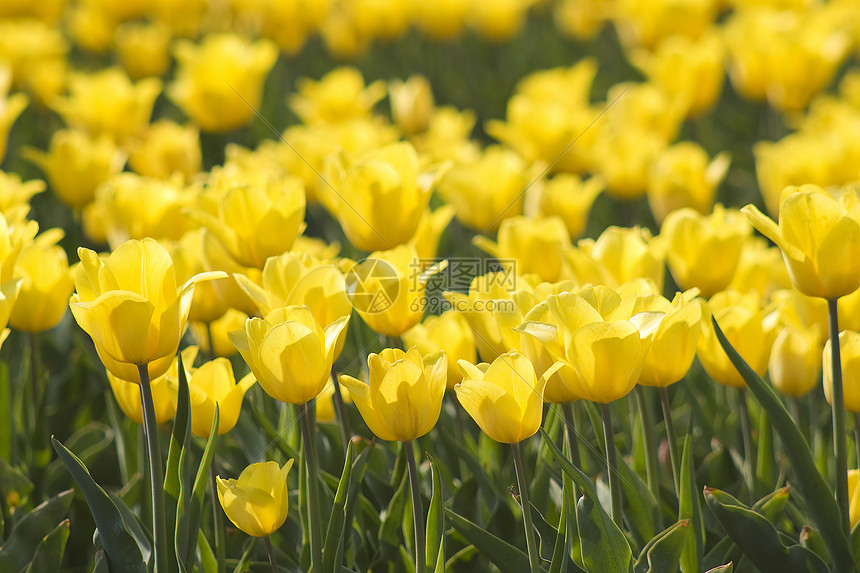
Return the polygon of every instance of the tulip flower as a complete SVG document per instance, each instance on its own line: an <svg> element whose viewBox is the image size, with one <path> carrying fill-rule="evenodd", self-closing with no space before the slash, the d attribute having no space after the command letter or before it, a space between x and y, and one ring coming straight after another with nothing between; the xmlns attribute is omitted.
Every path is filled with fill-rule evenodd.
<svg viewBox="0 0 860 573"><path fill-rule="evenodd" d="M449 310L438 316L429 316L423 322L416 325L403 333L402 337L405 347L416 347L422 355L427 355L440 350L444 351L447 361L447 389L453 389L454 385L463 378L458 366L459 359L474 363L477 357L473 332L468 323L462 314L453 310Z"/></svg>
<svg viewBox="0 0 860 573"><path fill-rule="evenodd" d="M338 220L347 237L356 247L368 251L393 248L411 239L426 208L433 188L440 174L439 168L422 169L415 148L409 143L397 142L354 156L344 153L332 155L326 163L327 178L331 184L330 188L320 189L322 201Z"/></svg>
<svg viewBox="0 0 860 573"><path fill-rule="evenodd" d="M434 105L433 95L429 81L422 75L412 75L406 81L396 80L390 81L388 87L392 118L406 136L410 136L423 131L427 128Z"/></svg>
<svg viewBox="0 0 860 573"><path fill-rule="evenodd" d="M289 306L274 309L263 318L249 318L245 323L243 330L231 332L228 336L237 348L266 393L278 400L294 404L304 404L313 399L322 391L329 377L337 338L348 322L348 316L341 317L324 328L319 325L307 306Z"/></svg>
<svg viewBox="0 0 860 573"><path fill-rule="evenodd" d="M781 329L774 340L769 359L768 368L770 378L774 385L782 394L792 397L800 397L812 390L818 382L822 366L822 347L821 343L822 331L817 328L805 328L788 325Z"/></svg>
<svg viewBox="0 0 860 573"><path fill-rule="evenodd" d="M12 87L26 91L42 104L52 101L66 91L66 78L68 66L66 55L70 48L68 40L60 27L35 18L5 17L0 20L0 59L8 62L12 69ZM35 3L30 6L46 6L51 3Z"/></svg>
<svg viewBox="0 0 860 573"><path fill-rule="evenodd" d="M476 121L475 114L469 110L462 111L450 106L436 107L429 120L429 124L425 132L415 135L411 139L419 152L431 158L435 161L452 161L455 165L472 163L476 161L480 155L480 147L474 140L470 139Z"/></svg>
<svg viewBox="0 0 860 573"><path fill-rule="evenodd" d="M169 98L206 132L225 132L233 130L249 123L260 106L264 80L278 58L277 46L269 40L261 39L251 43L234 34L221 33L207 36L201 44L196 45L186 40L179 40L173 49L178 65L174 80L169 86L167 92Z"/></svg>
<svg viewBox="0 0 860 573"><path fill-rule="evenodd" d="M791 289L791 282L784 263L780 250L762 237L753 236L747 239L743 245L734 276L726 289L741 292L756 291L762 299L767 299L780 290Z"/></svg>
<svg viewBox="0 0 860 573"><path fill-rule="evenodd" d="M860 334L852 331L841 331L838 337L841 354L842 377L844 392L844 409L850 412L860 413ZM824 391L826 400L832 404L833 396L833 374L831 346L831 342L829 339L825 344L822 357L824 376Z"/></svg>
<svg viewBox="0 0 860 573"><path fill-rule="evenodd" d="M132 170L142 176L164 179L168 179L177 171L181 173L187 181L202 170L202 161L199 130L192 125L182 125L163 118L151 124L142 134L140 138L127 144L129 151L129 165Z"/></svg>
<svg viewBox="0 0 860 573"><path fill-rule="evenodd" d="M656 47L665 38L679 34L699 39L713 22L717 15L720 4L714 0L678 2L673 0L661 0L643 5L635 0L620 0L612 12L617 30L623 45L628 48L640 46L649 49Z"/></svg>
<svg viewBox="0 0 860 573"><path fill-rule="evenodd" d="M331 71L318 81L307 78L300 78L297 83L298 92L289 97L289 105L303 123L314 125L329 123L339 123L349 119L369 116L377 102L384 97L386 90L384 82L375 82L365 86L364 78L356 68L342 67Z"/></svg>
<svg viewBox="0 0 860 573"><path fill-rule="evenodd" d="M161 24L131 22L124 23L117 27L114 36L117 56L128 74L135 79L150 76L158 77L163 75L170 65L169 45L171 37L167 29Z"/></svg>
<svg viewBox="0 0 860 573"><path fill-rule="evenodd" d="M751 205L744 207L743 211L756 228L780 247L793 285L805 295L833 299L852 293L860 286L860 273L855 272L860 263L860 198L854 190L844 190L836 198L816 185L804 185L800 187L787 187L782 194L778 224Z"/></svg>
<svg viewBox="0 0 860 573"><path fill-rule="evenodd" d="M305 198L301 181L293 177L278 178L264 173L260 174L242 173L235 175L222 172L214 177L213 185L200 199L200 208L188 212L189 216L204 226L223 246L234 260L241 265L261 269L269 257L279 255L289 250L297 237L304 229Z"/></svg>
<svg viewBox="0 0 860 573"><path fill-rule="evenodd" d="M219 414L219 421L217 435L222 435L229 431L236 425L245 393L256 381L252 374L248 374L239 381L235 380L231 363L227 358L218 358L205 363L198 368L189 368L190 376L188 380L190 397L191 432L198 437L207 438L210 434L217 404Z"/></svg>
<svg viewBox="0 0 860 573"><path fill-rule="evenodd" d="M715 293L726 288L735 273L744 244L751 232L751 227L738 211L726 209L718 204L710 215L702 215L690 208L680 209L669 214L662 224L660 236L665 246L667 263L677 284L684 289L698 288L703 297L709 297Z"/></svg>
<svg viewBox="0 0 860 573"><path fill-rule="evenodd" d="M517 264L510 271L521 274L537 274L542 281L553 282L560 278L564 260L561 252L570 247L570 239L564 222L558 217L548 217L541 219L532 219L520 216L503 219L499 228L497 244L480 234L473 239L474 244L500 261L513 260Z"/></svg>
<svg viewBox="0 0 860 573"><path fill-rule="evenodd" d="M391 336L398 336L422 320L424 308L426 283L430 276L444 268L445 262L424 269L412 245L402 245L391 250L375 252L362 262L354 265L350 268L345 277L348 295L353 306L360 316L375 332Z"/></svg>
<svg viewBox="0 0 860 573"><path fill-rule="evenodd" d="M433 211L428 208L420 219L414 235L409 242L415 249L420 259L432 259L436 257L439 243L442 235L447 228L456 211L452 205L445 205Z"/></svg>
<svg viewBox="0 0 860 573"><path fill-rule="evenodd" d="M574 174L561 173L545 181L540 188L540 213L545 216L555 215L561 217L566 225L571 239L578 239L584 234L589 213L595 200L605 187L604 181L598 177L592 177L585 180Z"/></svg>
<svg viewBox="0 0 860 573"><path fill-rule="evenodd" d="M610 226L596 240L586 239L580 240L576 249L567 250L565 254L573 279L580 284L603 284L616 288L635 279L643 278L651 280L658 290L662 288L664 271L663 254L648 230L637 226L629 228Z"/></svg>
<svg viewBox="0 0 860 573"><path fill-rule="evenodd" d="M860 486L860 470L856 469L848 471L848 486L850 494L850 527L853 529L860 520Z"/></svg>
<svg viewBox="0 0 860 573"><path fill-rule="evenodd" d="M469 9L466 15L466 23L472 28L483 38L488 41L500 43L511 39L520 33L526 20L528 11L533 2L529 0L502 0L491 3L479 2L468 2Z"/></svg>
<svg viewBox="0 0 860 573"><path fill-rule="evenodd" d="M69 268L67 256L64 249L55 243L63 237L63 232L58 229L53 229L42 234L31 244L22 249L15 262L15 274L22 278L21 288L10 317L10 323L13 328L31 333L39 332L53 328L60 322L68 308L68 299L74 289L74 277Z"/></svg>
<svg viewBox="0 0 860 573"><path fill-rule="evenodd" d="M127 157L107 135L92 137L79 130L59 130L53 133L47 152L25 147L24 156L43 170L52 190L62 202L75 209L79 209L93 201L97 187L116 173L122 171Z"/></svg>
<svg viewBox="0 0 860 573"><path fill-rule="evenodd" d="M29 103L29 99L25 94L19 93L8 95L11 84L12 76L12 69L7 65L0 65L0 162L1 164L5 156L8 138L9 133L12 125Z"/></svg>
<svg viewBox="0 0 860 573"><path fill-rule="evenodd" d="M8 223L10 214L14 210L20 210L20 206L29 206L30 199L37 194L43 192L46 188L45 182L40 180L22 181L21 176L16 173L0 171L0 211L6 218Z"/></svg>
<svg viewBox="0 0 860 573"><path fill-rule="evenodd" d="M225 514L235 526L248 535L256 537L262 537L270 535L279 529L287 519L289 504L289 492L287 478L294 460L290 459L282 467L272 461L252 464L245 468L237 479L224 479L217 476L218 497Z"/></svg>

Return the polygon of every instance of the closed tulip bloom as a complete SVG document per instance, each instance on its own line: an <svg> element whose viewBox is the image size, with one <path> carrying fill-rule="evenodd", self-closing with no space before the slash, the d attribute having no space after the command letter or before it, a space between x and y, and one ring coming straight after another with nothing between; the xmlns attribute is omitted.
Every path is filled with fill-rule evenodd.
<svg viewBox="0 0 860 573"><path fill-rule="evenodd" d="M502 42L510 40L522 30L529 8L534 4L534 0L500 0L493 2L472 1L467 3L469 9L466 15L466 20L469 26L475 30L482 38L492 42Z"/></svg>
<svg viewBox="0 0 860 573"><path fill-rule="evenodd" d="M423 131L427 129L434 105L434 101L430 84L424 76L418 75L412 75L406 81L396 80L390 81L388 87L392 118L405 135L409 136Z"/></svg>
<svg viewBox="0 0 860 573"><path fill-rule="evenodd" d="M368 384L346 375L339 377L340 383L348 389L353 400L371 431L381 439L391 441L409 441L427 434L435 425L439 416L446 385L447 360L443 351L437 351L423 357L416 347L405 352L399 349L385 349L379 354L370 354L368 358L369 376Z"/></svg>
<svg viewBox="0 0 860 573"><path fill-rule="evenodd" d="M345 328L349 317L342 317L324 328L319 325L307 306L290 306L275 309L262 318L249 318L245 323L243 330L232 332L228 335L266 393L278 400L294 404L304 404L316 397L323 389L329 377L334 355L335 345L341 330Z"/></svg>
<svg viewBox="0 0 860 573"><path fill-rule="evenodd" d="M64 249L56 244L64 234L58 229L53 229L42 234L32 243L24 248L18 256L15 265L15 274L22 278L21 288L10 318L10 324L15 329L33 333L50 329L57 325L63 317L68 307L68 300L75 286L74 277L69 268L67 256Z"/></svg>
<svg viewBox="0 0 860 573"><path fill-rule="evenodd" d="M839 335L839 341L841 356L844 399L844 409L850 412L860 412L860 334L853 331L842 331ZM823 385L825 396L828 403L832 403L832 389L833 391L831 341L829 340L825 343L822 355L824 376Z"/></svg>
<svg viewBox="0 0 860 573"><path fill-rule="evenodd" d="M530 361L522 354L514 350L501 355L490 364L482 363L477 366L463 360L458 362L464 379L454 387L459 402L487 436L498 442L514 444L534 435L540 427L542 420L544 390L548 376L561 365L557 363L538 379Z"/></svg>
<svg viewBox="0 0 860 573"><path fill-rule="evenodd" d="M426 284L429 277L445 267L445 261L425 269L414 248L410 245L402 245L391 250L374 252L366 260L352 266L345 276L347 292L353 307L367 324L376 332L390 336L398 336L422 320L425 303Z"/></svg>
<svg viewBox="0 0 860 573"><path fill-rule="evenodd" d="M46 188L45 182L40 180L35 180L23 181L19 174L0 170L0 211L9 221L9 214L12 210L19 209L23 205L29 206L30 199L37 194L43 192Z"/></svg>
<svg viewBox="0 0 860 573"><path fill-rule="evenodd" d="M218 496L224 512L234 525L248 535L256 537L265 537L277 531L284 523L288 514L289 502L289 494L287 478L294 460L290 459L282 467L273 461L251 464L243 470L238 479L223 479L217 476Z"/></svg>
<svg viewBox="0 0 860 573"><path fill-rule="evenodd" d="M451 309L438 316L429 316L423 322L416 325L402 334L403 343L408 347L416 347L422 355L427 355L440 350L444 351L447 361L447 388L452 389L455 384L461 380L462 376L458 366L458 360L462 359L474 363L477 358L474 335L468 323L462 314Z"/></svg>
<svg viewBox="0 0 860 573"><path fill-rule="evenodd" d="M723 291L710 298L709 307L714 317L728 340L741 356L759 376L764 376L767 371L769 357L775 335L775 326L761 308L757 294L753 293L741 294L734 291ZM747 384L729 359L716 337L711 321L706 319L703 323L703 334L699 342L698 356L705 370L712 379L727 386L743 387Z"/></svg>
<svg viewBox="0 0 860 573"><path fill-rule="evenodd" d="M196 368L190 368L189 388L191 412L191 430L194 435L205 438L209 436L214 418L216 403L219 410L219 423L216 434L221 435L229 431L236 425L245 393L256 381L252 374L248 374L239 381L235 379L230 361L225 358L217 358Z"/></svg>
<svg viewBox="0 0 860 573"><path fill-rule="evenodd" d="M553 282L560 278L564 260L562 252L570 246L570 240L566 226L560 218L551 216L546 218L536 219L519 216L504 219L499 227L498 242L494 242L480 234L473 239L474 244L495 258L503 261L513 259L516 263L516 268L512 270L521 274L537 274L542 281Z"/></svg>
<svg viewBox="0 0 860 573"><path fill-rule="evenodd" d="M806 328L788 325L782 328L777 335L771 350L768 367L770 378L776 388L783 394L787 396L800 397L812 390L819 381L822 364L821 330L814 328Z"/></svg>
<svg viewBox="0 0 860 573"><path fill-rule="evenodd" d="M130 137L140 135L148 124L154 103L162 89L162 81L156 78L145 78L134 85L121 68L113 67L90 74L72 74L69 80L69 97L57 99L52 106L62 117L69 127L81 129L93 136L107 135L119 143Z"/></svg>
<svg viewBox="0 0 860 573"><path fill-rule="evenodd" d="M151 124L137 141L130 142L126 146L129 150L129 165L132 170L140 175L156 178L167 179L177 171L181 173L187 181L202 170L202 159L199 131L194 125L182 125L166 119L162 119Z"/></svg>
<svg viewBox="0 0 860 573"><path fill-rule="evenodd" d="M597 403L608 403L626 396L636 384L650 349L653 330L659 323L660 313L642 312L632 315L635 301L633 297L622 298L616 291L603 285L547 297L546 303L554 323L526 322L519 329L540 341L557 360L562 360L572 367L576 375L568 378L573 394Z"/></svg>
<svg viewBox="0 0 860 573"><path fill-rule="evenodd" d="M247 179L243 173L233 180L229 174L215 184L215 188L200 197L200 208L189 212L190 216L206 228L223 246L234 260L241 265L261 269L269 257L280 255L291 248L297 236L304 230L305 198L301 180L293 177L278 178L261 176L261 180Z"/></svg>
<svg viewBox="0 0 860 573"><path fill-rule="evenodd" d="M717 16L720 3L714 0L661 0L644 4L634 0L619 0L614 7L613 15L618 33L624 46L628 48L639 46L649 49L656 47L663 39L678 34L694 38L702 36Z"/></svg>
<svg viewBox="0 0 860 573"><path fill-rule="evenodd" d="M848 471L848 489L850 497L849 510L849 515L850 527L853 529L860 520L860 486L860 470L856 469Z"/></svg>
<svg viewBox="0 0 860 573"><path fill-rule="evenodd" d="M735 290L739 292L756 291L763 299L767 299L778 290L791 289L791 282L784 263L780 250L762 237L753 236L745 240L734 276L728 286L728 290Z"/></svg>
<svg viewBox="0 0 860 573"><path fill-rule="evenodd" d="M709 160L705 151L695 142L681 142L667 148L650 168L647 193L650 207L657 223L662 223L668 214L681 208L690 207L702 214L707 214L711 212L717 188L725 176L730 164L729 154L725 152L718 154L713 160Z"/></svg>
<svg viewBox="0 0 860 573"><path fill-rule="evenodd" d="M52 135L47 152L26 147L24 156L43 170L52 190L62 202L74 209L79 209L93 201L97 187L113 175L122 171L127 157L107 135L92 137L79 130L58 130Z"/></svg>
<svg viewBox="0 0 860 573"><path fill-rule="evenodd" d="M778 224L750 204L742 210L759 231L779 246L793 285L805 295L833 299L855 292L860 284L860 274L857 270L860 266L860 198L854 189L843 190L835 197L815 185L804 185L800 187L787 187L782 194Z"/></svg>
<svg viewBox="0 0 860 573"><path fill-rule="evenodd" d="M644 304L639 310L655 311L663 314L653 332L651 346L637 383L645 386L666 387L682 379L686 374L695 358L698 342L701 335L701 324L704 312L703 300L694 298L696 291L689 291L685 293L677 293L671 303L658 294L654 296L651 303Z"/></svg>
<svg viewBox="0 0 860 573"><path fill-rule="evenodd" d="M114 42L117 54L123 66L132 78L142 78L148 76L162 76L170 64L170 57L168 48L171 37L164 25L132 22L122 24L116 28L114 35Z"/></svg>
<svg viewBox="0 0 860 573"><path fill-rule="evenodd" d="M220 277L224 273L206 273L191 278L181 287L177 286L174 265L167 250L153 239L129 240L104 259L90 249L78 248L81 264L76 267L75 276L76 293L71 298L70 307L77 322L92 339L100 358L109 371L121 379L139 382L138 366L148 365L150 381L166 372L176 352L185 328L195 282Z"/></svg>
<svg viewBox="0 0 860 573"><path fill-rule="evenodd" d="M384 82L374 82L367 86L359 70L349 67L341 67L331 71L317 81L307 78L300 78L297 82L297 92L289 97L289 106L305 124L314 125L330 123L340 123L346 120L371 116L375 104L384 97L386 90Z"/></svg>
<svg viewBox="0 0 860 573"><path fill-rule="evenodd" d="M206 132L227 132L246 125L254 118L254 110L259 109L262 98L263 85L267 75L276 62L278 55L277 46L269 40L261 39L251 43L234 34L221 33L208 36L198 46L186 40L179 40L173 51L178 64L174 80L167 89L167 96Z"/></svg>
<svg viewBox="0 0 860 573"><path fill-rule="evenodd" d="M667 262L677 285L684 289L698 288L706 298L727 287L734 275L745 242L751 233L751 226L738 211L725 209L718 204L710 215L702 215L690 208L684 208L669 214L662 225L660 236L665 245Z"/></svg>
<svg viewBox="0 0 860 573"><path fill-rule="evenodd" d="M656 286L658 290L662 288L665 273L662 253L649 230L641 227L624 227L610 226L596 240L584 239L580 240L577 249L569 249L565 254L574 280L581 284L604 284L615 288L640 278L651 280Z"/></svg>
<svg viewBox="0 0 860 573"><path fill-rule="evenodd" d="M337 219L351 243L362 250L369 251L393 248L411 239L428 204L430 195L439 175L438 170L422 170L416 150L409 142L395 142L355 156L344 153L332 155L326 163L327 179L331 182L332 188L320 190L322 201Z"/></svg>
<svg viewBox="0 0 860 573"><path fill-rule="evenodd" d="M578 239L584 234L590 210L597 196L604 190L605 184L601 178L597 177L583 179L573 174L561 173L546 181L539 187L540 195L539 212L545 216L556 216L561 217L567 227L570 239Z"/></svg>
<svg viewBox="0 0 860 573"><path fill-rule="evenodd" d="M175 356L168 371L150 382L150 388L152 393L156 424L163 424L174 417L177 409L178 368L179 360ZM113 394L122 412L130 419L139 425L143 425L143 418L140 387L137 382L132 382L120 379L107 370L107 375ZM189 346L181 351L183 365L186 371L186 376L198 353L198 346Z"/></svg>

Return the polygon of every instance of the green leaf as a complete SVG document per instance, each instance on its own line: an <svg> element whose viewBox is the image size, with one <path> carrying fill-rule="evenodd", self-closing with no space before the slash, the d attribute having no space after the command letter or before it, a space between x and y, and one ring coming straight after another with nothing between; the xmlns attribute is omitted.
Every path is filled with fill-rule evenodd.
<svg viewBox="0 0 860 573"><path fill-rule="evenodd" d="M94 467L101 454L112 444L113 432L110 426L94 421L87 424L72 434L67 441L67 448L71 451L80 452L76 456L86 468L87 465ZM64 463L57 458L47 466L45 479L49 489L54 485L63 483L66 473L63 467Z"/></svg>
<svg viewBox="0 0 860 573"><path fill-rule="evenodd" d="M426 454L431 464L432 482L432 494L428 511L426 530L426 562L428 570L432 570L440 563L444 564L444 527L443 494L441 476L437 463L431 455Z"/></svg>
<svg viewBox="0 0 860 573"><path fill-rule="evenodd" d="M758 448L756 466L756 480L759 485L765 487L764 491L770 491L776 486L777 472L775 469L775 459L773 437L773 429L767 412L761 412L758 431Z"/></svg>
<svg viewBox="0 0 860 573"><path fill-rule="evenodd" d="M16 500L15 507L23 505L33 490L33 484L27 476L16 467L10 465L0 456L0 494L5 501Z"/></svg>
<svg viewBox="0 0 860 573"><path fill-rule="evenodd" d="M54 448L82 491L98 528L101 541L111 571L121 571L131 573L146 573L147 568L134 537L126 529L119 510L107 494L92 478L88 470L81 460L56 439L52 437Z"/></svg>
<svg viewBox="0 0 860 573"><path fill-rule="evenodd" d="M216 557L201 528L198 532L197 540L200 556L200 562L199 564L204 573L216 573L218 569L218 565Z"/></svg>
<svg viewBox="0 0 860 573"><path fill-rule="evenodd" d="M710 569L705 573L733 573L733 563L729 562L729 563Z"/></svg>
<svg viewBox="0 0 860 573"><path fill-rule="evenodd" d="M626 515L629 519L634 530L641 540L648 540L653 538L658 532L659 507L651 491L639 475L631 469L621 455L617 460L617 465L625 501L627 502L627 510Z"/></svg>
<svg viewBox="0 0 860 573"><path fill-rule="evenodd" d="M685 573L697 573L702 570L702 565L704 541L704 530L693 464L692 443L692 435L688 427L685 439L681 458L680 479L679 520L690 520L691 534L687 536L686 542L681 554L680 569Z"/></svg>
<svg viewBox="0 0 860 573"><path fill-rule="evenodd" d="M132 536L136 541L144 561L148 563L152 550L152 539L148 532L142 524L139 519L119 497L109 492L106 492L113 502L121 514L125 528Z"/></svg>
<svg viewBox="0 0 860 573"><path fill-rule="evenodd" d="M615 573L628 571L632 561L632 551L623 533L599 503L596 489L589 478L571 463L558 448L545 431L541 429L542 436L549 446L550 451L564 473L570 476L582 490L583 495L578 502L576 514L583 565L589 573Z"/></svg>
<svg viewBox="0 0 860 573"><path fill-rule="evenodd" d="M200 526L202 510L207 485L209 481L210 469L214 454L218 433L220 414L218 404L216 403L210 434L198 468L191 493L187 500L181 498L177 507L176 530L176 554L183 557L180 560L180 568L184 567L190 570L193 563L196 549L196 537L193 532L199 530ZM180 510L185 500L188 506ZM183 451L182 458L187 452Z"/></svg>
<svg viewBox="0 0 860 573"><path fill-rule="evenodd" d="M799 545L783 546L776 528L759 513L750 509L729 494L716 489L706 488L704 493L707 504L727 533L740 548L751 562L761 569L786 572L814 572L827 573L829 570L825 563L814 553Z"/></svg>
<svg viewBox="0 0 860 573"><path fill-rule="evenodd" d="M53 531L61 521L67 517L73 498L73 490L67 490L47 500L22 517L15 525L5 543L0 548L0 571L21 571L33 558L38 546L42 543L43 539Z"/></svg>
<svg viewBox="0 0 860 573"><path fill-rule="evenodd" d="M762 498L753 505L752 509L762 514L769 522L774 522L784 509L789 499L790 489L790 485L787 485L774 491Z"/></svg>
<svg viewBox="0 0 860 573"><path fill-rule="evenodd" d="M177 406L170 438L168 454L165 470L164 491L175 499L179 499L181 488L180 481L181 477L180 462L182 450L188 446L190 431L190 398L186 372L182 360L181 352L177 355L178 367L178 377Z"/></svg>
<svg viewBox="0 0 860 573"><path fill-rule="evenodd" d="M255 537L251 537L246 544L245 549L239 561L234 569L233 573L243 573L249 570L258 539Z"/></svg>
<svg viewBox="0 0 860 573"><path fill-rule="evenodd" d="M379 531L379 537L380 542L387 543L395 547L400 546L400 537L398 532L400 527L403 514L406 503L406 492L408 489L408 476L405 472L402 476L399 486L392 497L388 505L381 523Z"/></svg>
<svg viewBox="0 0 860 573"><path fill-rule="evenodd" d="M338 548L342 546L344 533L345 513L345 507L347 496L351 483L354 447L351 440L347 446L344 465L341 477L337 487L323 547L323 571L333 571L339 554Z"/></svg>
<svg viewBox="0 0 860 573"><path fill-rule="evenodd" d="M12 453L14 434L13 428L15 423L12 393L8 373L8 368L4 362L0 362L0 428L4 428L4 431L0 432L0 460L12 460Z"/></svg>
<svg viewBox="0 0 860 573"><path fill-rule="evenodd" d="M550 564L549 573L561 573L564 569L566 572L569 558L566 550L567 542L567 537L568 503L566 492L562 491L562 508L557 529L557 534Z"/></svg>
<svg viewBox="0 0 860 573"><path fill-rule="evenodd" d="M25 573L45 573L59 571L62 563L66 545L70 532L69 527L71 522L67 519L62 522L42 540L36 549L34 556L32 560L25 571Z"/></svg>
<svg viewBox="0 0 860 573"><path fill-rule="evenodd" d="M809 447L793 419L775 390L754 372L727 340L713 315L712 321L717 338L732 363L741 375L756 398L771 418L771 422L785 446L783 450L797 479L795 483L805 499L808 514L821 533L829 550L831 559L838 570L852 570L852 559L847 540L841 528L839 507L831 489L817 469Z"/></svg>
<svg viewBox="0 0 860 573"><path fill-rule="evenodd" d="M635 572L652 573L660 573L677 569L684 546L688 536L692 534L689 520L681 520L659 533L648 542L642 550L634 567Z"/></svg>
<svg viewBox="0 0 860 573"><path fill-rule="evenodd" d="M452 526L482 553L503 573L520 573L530 570L528 557L526 553L489 532L469 520L446 508L445 512Z"/></svg>
<svg viewBox="0 0 860 573"><path fill-rule="evenodd" d="M799 537L800 544L804 547L824 558L827 554L826 548L820 535L816 530L806 525L801 531Z"/></svg>

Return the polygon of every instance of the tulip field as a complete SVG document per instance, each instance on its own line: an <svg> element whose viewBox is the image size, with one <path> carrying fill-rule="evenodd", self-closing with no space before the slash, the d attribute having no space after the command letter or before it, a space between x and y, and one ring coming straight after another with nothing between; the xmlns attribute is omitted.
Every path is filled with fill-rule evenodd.
<svg viewBox="0 0 860 573"><path fill-rule="evenodd" d="M481 572L516 573L860 573L860 3L844 0L0 0L0 573Z"/></svg>

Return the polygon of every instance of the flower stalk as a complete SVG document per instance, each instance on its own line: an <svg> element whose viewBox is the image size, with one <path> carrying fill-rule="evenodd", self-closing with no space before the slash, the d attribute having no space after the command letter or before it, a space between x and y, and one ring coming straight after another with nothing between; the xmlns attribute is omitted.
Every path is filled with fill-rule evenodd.
<svg viewBox="0 0 860 573"><path fill-rule="evenodd" d="M533 525L528 494L528 488L524 473L520 450L519 443L511 443L517 480L524 525L530 568L531 573L538 573L541 571L539 554L534 536Z"/></svg>
<svg viewBox="0 0 860 573"><path fill-rule="evenodd" d="M307 475L308 495L308 508L312 567L314 571L322 571L322 553L320 523L319 478L319 469L314 438L311 402L300 405L300 414Z"/></svg>
<svg viewBox="0 0 860 573"><path fill-rule="evenodd" d="M164 479L162 461L153 401L147 364L138 365L141 399L144 422L144 434L146 440L151 492L153 532L154 540L153 552L155 557L155 573L167 573L167 533L163 483Z"/></svg>
<svg viewBox="0 0 860 573"><path fill-rule="evenodd" d="M426 573L426 537L423 513L423 506L421 498L417 468L412 440L406 440L404 444L407 461L410 483L411 496L413 508L415 559L416 573Z"/></svg>
<svg viewBox="0 0 860 573"><path fill-rule="evenodd" d="M845 429L845 416L838 320L837 307L838 298L829 298L828 303L829 329L832 363L832 401L833 433L836 468L836 496L840 511L841 522L846 535L850 533L847 461L847 441Z"/></svg>

